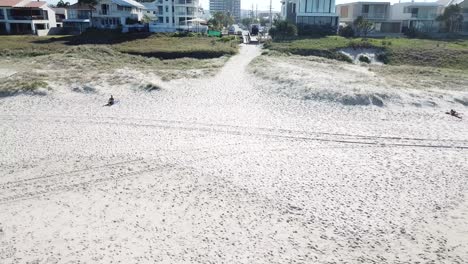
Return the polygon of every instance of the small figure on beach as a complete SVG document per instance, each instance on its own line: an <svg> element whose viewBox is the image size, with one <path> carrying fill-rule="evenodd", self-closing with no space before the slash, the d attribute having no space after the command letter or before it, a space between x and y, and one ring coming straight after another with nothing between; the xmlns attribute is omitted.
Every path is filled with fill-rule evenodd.
<svg viewBox="0 0 468 264"><path fill-rule="evenodd" d="M452 116L457 117L457 118L462 119L462 118L458 112L452 109L451 108L450 112L446 112L446 114L448 114Z"/></svg>
<svg viewBox="0 0 468 264"><path fill-rule="evenodd" d="M111 96L108 100L108 103L104 106L112 106L114 103L114 99L112 94Z"/></svg>

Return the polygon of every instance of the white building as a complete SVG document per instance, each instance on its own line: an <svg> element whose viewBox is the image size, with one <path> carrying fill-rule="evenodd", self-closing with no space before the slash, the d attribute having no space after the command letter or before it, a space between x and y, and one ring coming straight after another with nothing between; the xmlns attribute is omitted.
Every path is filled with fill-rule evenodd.
<svg viewBox="0 0 468 264"><path fill-rule="evenodd" d="M63 19L64 21L67 17L67 13L65 8L50 8L55 12L56 24L58 28L63 27Z"/></svg>
<svg viewBox="0 0 468 264"><path fill-rule="evenodd" d="M295 23L298 27L299 31L307 26L336 28L338 25L338 16L335 10L335 0L282 0L281 16L286 20Z"/></svg>
<svg viewBox="0 0 468 264"><path fill-rule="evenodd" d="M140 28L144 26L141 23L143 16L143 11L146 9L143 5L133 0L100 0L92 11L92 15L91 22L94 27L107 29L111 29L122 28L123 32L127 32L133 28Z"/></svg>
<svg viewBox="0 0 468 264"><path fill-rule="evenodd" d="M56 27L56 23L55 12L47 6L47 2L43 1L19 0L0 0L0 33L13 34L30 34L47 35L50 29Z"/></svg>
<svg viewBox="0 0 468 264"><path fill-rule="evenodd" d="M438 15L442 14L443 10L443 5L435 2L412 2L398 3L391 5L390 2L354 2L350 3L337 5L337 9L340 19L340 24L344 24L352 26L353 22L357 17L361 16L365 19L374 23L374 31L370 34L374 35L394 33L402 33L411 28L415 28L422 32L439 32L439 22L435 20Z"/></svg>
<svg viewBox="0 0 468 264"><path fill-rule="evenodd" d="M146 9L145 14L151 18L151 22L149 26L150 31L155 32L175 32L180 30L197 31L204 31L208 27L199 25L200 23L192 20L198 20L201 15L198 0L157 0L149 3L143 3Z"/></svg>
<svg viewBox="0 0 468 264"><path fill-rule="evenodd" d="M391 19L391 6L390 2L352 2L354 3L341 4L336 6L337 12L339 16L340 25L347 25L352 26L355 19L360 16L374 23L374 29L372 34L385 34L394 33L399 34L401 31L401 21L399 20L395 21Z"/></svg>
<svg viewBox="0 0 468 264"><path fill-rule="evenodd" d="M95 7L85 4L76 3L66 8L66 19L63 20L63 24L64 28L68 34L80 34L93 25L91 23L92 12Z"/></svg>
<svg viewBox="0 0 468 264"><path fill-rule="evenodd" d="M402 32L404 32L410 28L414 28L420 31L425 32L437 32L439 29L439 23L436 19L438 15L442 14L444 7L440 4L436 2L410 2L406 3L396 3L392 5L391 10L390 19L394 21L401 21Z"/></svg>

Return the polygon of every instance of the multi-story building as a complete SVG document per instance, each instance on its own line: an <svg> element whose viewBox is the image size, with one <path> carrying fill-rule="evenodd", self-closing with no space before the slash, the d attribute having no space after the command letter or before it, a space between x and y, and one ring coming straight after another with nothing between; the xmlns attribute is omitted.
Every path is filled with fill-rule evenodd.
<svg viewBox="0 0 468 264"><path fill-rule="evenodd" d="M50 28L56 27L56 23L55 12L47 6L47 2L43 1L19 0L2 0L0 3L0 33L9 34L33 34L44 35L48 34Z"/></svg>
<svg viewBox="0 0 468 264"><path fill-rule="evenodd" d="M438 15L442 14L444 8L441 4L434 2L409 2L405 3L396 3L392 5L390 19L396 21L401 21L401 29L403 33L410 28L414 28L420 31L425 32L436 32L439 30L439 26L440 22L436 21Z"/></svg>
<svg viewBox="0 0 468 264"><path fill-rule="evenodd" d="M432 2L413 2L397 3L392 5L388 2L354 2L350 3L337 5L337 9L340 19L340 24L344 24L352 26L355 19L359 16L374 23L374 29L372 35L395 33L403 33L412 27L419 31L428 33L439 31L439 22L435 20L443 11L443 5Z"/></svg>
<svg viewBox="0 0 468 264"><path fill-rule="evenodd" d="M209 9L212 15L216 12L220 12L227 13L233 16L235 21L239 23L241 16L241 11L240 7L241 5L241 1L239 0L210 0L209 5Z"/></svg>
<svg viewBox="0 0 468 264"><path fill-rule="evenodd" d="M91 23L95 27L100 28L111 29L115 29L121 27L124 32L128 30L133 27L138 27L143 17L143 11L145 8L143 5L133 0L99 0L97 4L92 11Z"/></svg>
<svg viewBox="0 0 468 264"><path fill-rule="evenodd" d="M356 18L360 16L365 19L370 21L374 23L374 29L373 33L401 33L401 21L391 21L391 6L390 2L352 2L354 3L341 4L336 6L337 12L339 16L340 24L343 24L352 26Z"/></svg>
<svg viewBox="0 0 468 264"><path fill-rule="evenodd" d="M143 3L146 9L145 14L151 18L150 31L157 32L174 32L178 30L189 30L196 31L203 28L198 25L199 22L193 22L193 20L198 18L200 14L199 4L198 0L158 0L148 3Z"/></svg>
<svg viewBox="0 0 468 264"><path fill-rule="evenodd" d="M91 23L92 12L95 7L85 4L76 3L66 8L67 17L63 21L63 25L66 33L73 34L80 34L93 25Z"/></svg>
<svg viewBox="0 0 468 264"><path fill-rule="evenodd" d="M302 28L309 26L323 27L336 28L338 25L338 16L335 11L335 0L282 0L281 16L286 20L297 24L299 31Z"/></svg>

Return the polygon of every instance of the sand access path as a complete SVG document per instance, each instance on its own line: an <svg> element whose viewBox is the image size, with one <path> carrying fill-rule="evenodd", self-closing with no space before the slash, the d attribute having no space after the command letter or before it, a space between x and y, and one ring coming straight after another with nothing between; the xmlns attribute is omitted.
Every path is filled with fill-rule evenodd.
<svg viewBox="0 0 468 264"><path fill-rule="evenodd" d="M240 54L232 57L215 77L192 80L184 79L163 83L162 90L150 93L135 90L130 86L110 86L103 82L93 93L79 93L64 89L45 96L22 95L0 99L0 263L302 263L391 263L416 262L461 263L468 258L468 127L465 121L454 120L433 108L413 108L409 110L396 107L360 107L298 100L263 92L261 80L246 72L249 62L261 53L257 46L242 46ZM111 93L120 102L112 107L101 107ZM153 77L141 75L140 79L149 80ZM118 75L121 71L108 73Z"/></svg>

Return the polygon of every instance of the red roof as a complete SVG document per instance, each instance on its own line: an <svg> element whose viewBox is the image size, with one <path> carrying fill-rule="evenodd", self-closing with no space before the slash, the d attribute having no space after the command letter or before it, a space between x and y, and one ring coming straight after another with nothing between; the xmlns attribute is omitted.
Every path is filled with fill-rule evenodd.
<svg viewBox="0 0 468 264"><path fill-rule="evenodd" d="M12 7L18 4L24 0L0 0L0 6L3 7Z"/></svg>
<svg viewBox="0 0 468 264"><path fill-rule="evenodd" d="M23 7L32 8L39 8L47 4L47 2L39 1L32 1L30 2L23 6Z"/></svg>

